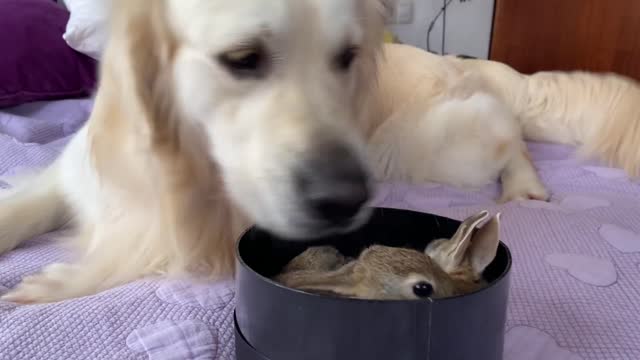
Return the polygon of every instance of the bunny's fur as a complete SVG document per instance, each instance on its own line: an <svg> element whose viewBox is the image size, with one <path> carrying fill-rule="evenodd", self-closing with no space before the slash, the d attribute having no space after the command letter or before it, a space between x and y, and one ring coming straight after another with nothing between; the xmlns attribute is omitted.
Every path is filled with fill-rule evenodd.
<svg viewBox="0 0 640 360"><path fill-rule="evenodd" d="M356 260L348 259L333 247L327 246L310 248L289 262L275 280L289 287L316 293L327 293L339 296L368 299L391 300L414 299L421 298L413 292L413 286L420 283L427 283L433 287L431 298L440 298L467 294L482 288L487 285L481 274L495 257L499 241L499 214L494 217L480 229L474 232L477 225L488 218L488 213L484 211L470 217L464 221L451 239L440 239L432 241L423 252L410 249L374 245L364 250Z"/></svg>

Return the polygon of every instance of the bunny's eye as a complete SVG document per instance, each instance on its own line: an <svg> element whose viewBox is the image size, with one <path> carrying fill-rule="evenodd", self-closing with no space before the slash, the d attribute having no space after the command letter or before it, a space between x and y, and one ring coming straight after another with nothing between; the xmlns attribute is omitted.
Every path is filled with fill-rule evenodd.
<svg viewBox="0 0 640 360"><path fill-rule="evenodd" d="M433 287L430 283L422 281L417 283L413 286L413 291L415 295L419 298L426 298L430 297L433 293Z"/></svg>

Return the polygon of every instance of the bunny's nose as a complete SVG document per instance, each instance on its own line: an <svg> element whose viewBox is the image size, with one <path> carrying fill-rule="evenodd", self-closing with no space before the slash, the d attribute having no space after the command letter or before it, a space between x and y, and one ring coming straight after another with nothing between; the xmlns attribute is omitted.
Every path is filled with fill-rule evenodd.
<svg viewBox="0 0 640 360"><path fill-rule="evenodd" d="M324 146L316 151L295 176L299 192L307 208L311 210L315 216L332 225L337 226L347 225L358 213L370 198L371 194L369 187L368 174L360 160L346 146L340 145Z"/></svg>

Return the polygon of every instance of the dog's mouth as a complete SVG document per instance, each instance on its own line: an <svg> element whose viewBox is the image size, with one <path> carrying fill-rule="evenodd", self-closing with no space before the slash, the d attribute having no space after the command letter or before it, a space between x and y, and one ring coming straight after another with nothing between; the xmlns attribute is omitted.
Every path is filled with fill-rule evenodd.
<svg viewBox="0 0 640 360"><path fill-rule="evenodd" d="M362 207L357 214L347 219L344 219L337 223L333 221L323 221L323 224L318 227L315 232L318 233L322 236L348 233L356 230L365 224L372 212L372 209L368 205Z"/></svg>
<svg viewBox="0 0 640 360"><path fill-rule="evenodd" d="M375 182L363 156L357 151L356 147L338 143L326 142L301 156L297 156L293 163L281 165L280 175L269 176L268 180L260 184L248 181L243 184L236 181L228 181L236 203L245 210L256 225L278 237L287 240L311 241L323 237L351 232L365 224L372 212L370 207L375 191Z"/></svg>
<svg viewBox="0 0 640 360"><path fill-rule="evenodd" d="M292 214L305 222L300 225L309 227L308 237L316 237L334 233L348 232L363 224L371 212L368 206L372 198L374 191L371 180L371 175L361 157L350 147L340 143L325 144L304 161L299 163L293 177L298 208L302 210L300 215Z"/></svg>
<svg viewBox="0 0 640 360"><path fill-rule="evenodd" d="M270 229L275 235L286 240L303 242L317 240L321 238L349 233L356 230L365 224L369 218L372 212L372 208L366 203L361 206L355 213L345 217L341 217L334 213L329 214L325 213L321 214L311 209L305 214L298 213L288 222L287 226L279 231L276 229Z"/></svg>

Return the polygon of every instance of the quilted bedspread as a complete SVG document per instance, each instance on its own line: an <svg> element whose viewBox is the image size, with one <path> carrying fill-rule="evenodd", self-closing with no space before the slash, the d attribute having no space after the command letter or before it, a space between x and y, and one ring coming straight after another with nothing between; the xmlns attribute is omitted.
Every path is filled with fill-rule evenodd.
<svg viewBox="0 0 640 360"><path fill-rule="evenodd" d="M622 171L573 159L571 148L546 144L530 144L533 158L542 178L554 195L549 203L533 201L498 205L493 200L498 194L498 185L474 190L464 190L433 184L410 186L402 184L382 184L377 201L379 205L423 211L460 219L482 209L503 212L503 240L511 247L514 261L504 360L640 359L640 183L630 180ZM22 306L0 302L0 359L22 360L151 359L233 359L232 315L234 303L233 283L229 281L209 284L148 278L92 296L46 305ZM91 107L91 100L67 100L25 105L0 112L0 178L27 168L45 166L57 156L68 139L85 122ZM0 295L17 284L22 276L35 272L46 264L67 259L69 254L52 241L57 235L53 233L31 240L18 249L0 256ZM0 188L9 186L0 181Z"/></svg>

